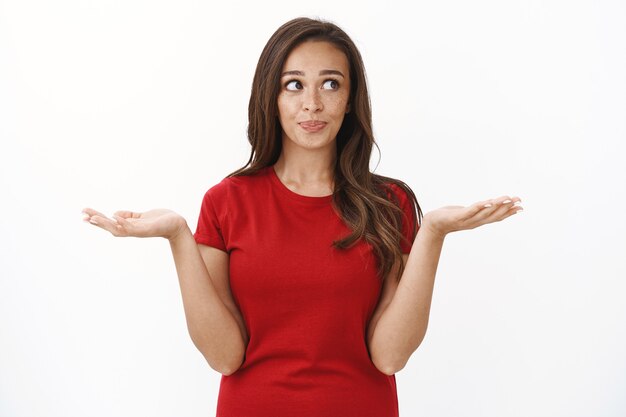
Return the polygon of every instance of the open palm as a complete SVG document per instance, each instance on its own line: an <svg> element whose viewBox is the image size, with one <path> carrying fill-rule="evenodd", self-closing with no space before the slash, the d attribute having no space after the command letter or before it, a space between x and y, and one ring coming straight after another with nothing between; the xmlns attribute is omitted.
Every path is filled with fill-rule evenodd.
<svg viewBox="0 0 626 417"><path fill-rule="evenodd" d="M446 206L429 212L424 215L423 221L423 225L437 234L444 236L448 233L456 231L472 229L490 223L500 221L524 209L515 203L522 201L519 197L513 197L503 196L496 199L487 200L478 202L466 207L462 206Z"/></svg>
<svg viewBox="0 0 626 417"><path fill-rule="evenodd" d="M84 220L107 231L118 237L161 237L170 239L176 236L184 227L186 223L183 217L173 211L166 209L155 209L143 212L119 211L115 212L112 219L101 213L90 208L86 208L82 210L86 216Z"/></svg>

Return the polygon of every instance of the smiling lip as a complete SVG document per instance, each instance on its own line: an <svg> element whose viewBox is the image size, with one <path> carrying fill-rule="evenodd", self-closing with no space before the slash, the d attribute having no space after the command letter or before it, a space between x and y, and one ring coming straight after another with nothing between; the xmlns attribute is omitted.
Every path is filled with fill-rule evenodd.
<svg viewBox="0 0 626 417"><path fill-rule="evenodd" d="M307 122L303 122L299 123L301 127L305 130L309 132L316 132L322 129L326 126L326 122L314 121L305 121Z"/></svg>

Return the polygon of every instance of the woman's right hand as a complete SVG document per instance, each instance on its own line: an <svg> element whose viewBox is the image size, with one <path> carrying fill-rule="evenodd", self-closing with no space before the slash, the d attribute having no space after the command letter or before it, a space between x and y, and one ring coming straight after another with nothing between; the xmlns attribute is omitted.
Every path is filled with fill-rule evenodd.
<svg viewBox="0 0 626 417"><path fill-rule="evenodd" d="M82 211L86 216L83 220L108 231L115 236L120 237L162 237L169 240L173 239L181 233L187 226L185 219L177 213L167 209L156 209L140 213L128 211L118 211L113 214L113 219L109 218L103 214L90 208L86 208Z"/></svg>

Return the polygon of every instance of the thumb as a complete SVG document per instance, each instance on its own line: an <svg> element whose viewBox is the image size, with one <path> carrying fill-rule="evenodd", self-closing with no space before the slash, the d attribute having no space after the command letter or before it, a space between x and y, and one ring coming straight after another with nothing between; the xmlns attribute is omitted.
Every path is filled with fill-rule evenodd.
<svg viewBox="0 0 626 417"><path fill-rule="evenodd" d="M131 224L123 217L117 214L117 211L115 215L114 213L112 216L114 222L119 226L127 227Z"/></svg>

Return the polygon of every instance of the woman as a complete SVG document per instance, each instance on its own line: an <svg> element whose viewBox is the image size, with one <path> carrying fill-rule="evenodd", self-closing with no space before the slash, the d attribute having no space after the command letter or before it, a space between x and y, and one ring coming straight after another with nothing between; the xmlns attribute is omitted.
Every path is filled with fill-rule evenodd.
<svg viewBox="0 0 626 417"><path fill-rule="evenodd" d="M445 236L449 233L505 219L520 210L519 198L505 196L476 203L468 207L448 206L423 215L412 191L404 182L369 172L369 161L374 141L371 124L371 113L362 58L351 39L334 24L300 17L281 26L268 41L258 62L250 100L248 136L252 149L249 161L206 192L194 235L183 218L172 211L160 209L141 213L119 211L111 219L89 208L85 220L118 236L161 237L169 239L179 279L188 327L193 342L213 369L222 374L217 410L217 416L398 416L395 376L422 341L426 331L437 265Z"/></svg>

